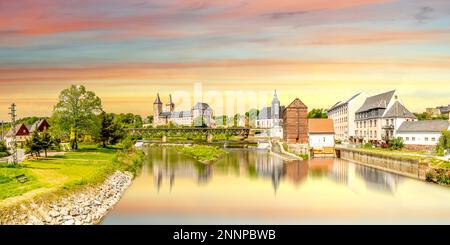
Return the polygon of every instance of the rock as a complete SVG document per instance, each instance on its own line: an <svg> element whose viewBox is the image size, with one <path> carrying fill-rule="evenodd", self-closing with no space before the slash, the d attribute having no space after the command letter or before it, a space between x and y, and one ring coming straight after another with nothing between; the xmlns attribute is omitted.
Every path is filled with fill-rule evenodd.
<svg viewBox="0 0 450 245"><path fill-rule="evenodd" d="M68 220L63 223L63 225L74 225L75 221L74 223L74 220L70 219L72 220Z"/></svg>
<svg viewBox="0 0 450 245"><path fill-rule="evenodd" d="M48 214L50 217L54 218L60 216L60 213L59 212L55 210L51 210Z"/></svg>

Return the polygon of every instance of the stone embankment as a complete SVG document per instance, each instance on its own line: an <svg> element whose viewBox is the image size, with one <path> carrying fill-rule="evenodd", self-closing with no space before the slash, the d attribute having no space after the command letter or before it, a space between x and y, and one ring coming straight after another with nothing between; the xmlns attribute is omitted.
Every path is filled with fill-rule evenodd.
<svg viewBox="0 0 450 245"><path fill-rule="evenodd" d="M119 200L122 195L132 182L133 177L132 173L116 171L115 173L106 179L104 183L96 187L89 188L83 191L68 196L62 197L58 200L53 202L37 204L35 203L22 204L18 208L11 210L8 215L4 215L0 219L0 224L23 224L46 225L87 225L99 223L102 219L113 207Z"/></svg>

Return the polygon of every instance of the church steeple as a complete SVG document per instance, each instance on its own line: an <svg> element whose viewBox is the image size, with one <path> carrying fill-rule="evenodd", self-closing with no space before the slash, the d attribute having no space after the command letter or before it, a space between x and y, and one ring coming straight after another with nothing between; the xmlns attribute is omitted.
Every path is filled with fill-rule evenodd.
<svg viewBox="0 0 450 245"><path fill-rule="evenodd" d="M278 99L276 90L275 89L272 101L271 110L271 115L272 119L279 119L280 117L280 101Z"/></svg>

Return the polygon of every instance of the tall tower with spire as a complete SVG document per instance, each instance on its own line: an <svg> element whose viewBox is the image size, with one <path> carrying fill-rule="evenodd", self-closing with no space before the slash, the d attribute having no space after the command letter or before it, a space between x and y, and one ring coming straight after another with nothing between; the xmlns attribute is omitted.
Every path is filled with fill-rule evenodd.
<svg viewBox="0 0 450 245"><path fill-rule="evenodd" d="M158 93L156 98L153 104L153 125L154 127L158 125L159 121L159 116L162 112L162 111L163 104L160 99L159 93Z"/></svg>
<svg viewBox="0 0 450 245"><path fill-rule="evenodd" d="M172 100L172 97L170 93L169 97L169 101L167 105L166 103L166 111L171 112L173 112L175 108L175 106Z"/></svg>
<svg viewBox="0 0 450 245"><path fill-rule="evenodd" d="M274 122L278 121L279 118L280 120L280 101L278 99L276 90L275 89L274 93L271 106L271 119L275 120L274 121ZM275 125L273 126L277 126L279 125Z"/></svg>

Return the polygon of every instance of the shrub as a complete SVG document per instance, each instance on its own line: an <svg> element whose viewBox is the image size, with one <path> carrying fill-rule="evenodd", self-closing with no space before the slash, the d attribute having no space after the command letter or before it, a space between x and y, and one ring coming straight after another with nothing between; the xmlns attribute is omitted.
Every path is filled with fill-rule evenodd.
<svg viewBox="0 0 450 245"><path fill-rule="evenodd" d="M432 172L431 171L427 171L429 172L426 172L426 181L431 182L433 182L434 176Z"/></svg>
<svg viewBox="0 0 450 245"><path fill-rule="evenodd" d="M374 148L373 144L369 142L367 143L366 143L361 147L364 148L368 148L369 149Z"/></svg>
<svg viewBox="0 0 450 245"><path fill-rule="evenodd" d="M437 155L442 156L444 155L446 150L450 149L450 130L443 130L441 136L439 139L438 143L436 147L436 151Z"/></svg>
<svg viewBox="0 0 450 245"><path fill-rule="evenodd" d="M395 150L399 150L403 148L404 146L403 140L400 138L393 138L389 140L389 145L390 149Z"/></svg>
<svg viewBox="0 0 450 245"><path fill-rule="evenodd" d="M8 152L7 149L8 151L6 143L4 141L0 141L0 152Z"/></svg>

